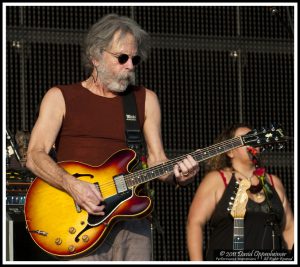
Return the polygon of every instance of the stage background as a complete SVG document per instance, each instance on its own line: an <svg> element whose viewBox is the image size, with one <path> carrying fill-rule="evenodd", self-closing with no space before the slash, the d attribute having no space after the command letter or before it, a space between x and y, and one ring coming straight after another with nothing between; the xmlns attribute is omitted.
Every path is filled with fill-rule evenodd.
<svg viewBox="0 0 300 267"><path fill-rule="evenodd" d="M89 27L105 14L114 13L134 18L152 37L152 47L149 59L137 68L137 82L156 92L160 101L162 112L162 134L165 148L170 158L211 145L215 137L225 127L236 122L249 122L258 129L264 126L268 127L273 123L280 123L288 136L294 136L294 6L116 6L112 7L92 6L12 6L6 8L6 127L14 134L19 130L31 130L35 121L40 101L47 89L55 85L71 83L82 80L87 76L81 65L81 44L84 34ZM155 208L160 227L155 227L153 233L153 260L188 261L185 226L189 207L204 172L203 166L194 183L186 188L175 191L174 187L157 181L151 183L155 193ZM266 164L269 172L278 174L281 178L293 209L294 199L294 142L289 142L283 150L265 153ZM210 230L206 226L204 249L209 238Z"/></svg>

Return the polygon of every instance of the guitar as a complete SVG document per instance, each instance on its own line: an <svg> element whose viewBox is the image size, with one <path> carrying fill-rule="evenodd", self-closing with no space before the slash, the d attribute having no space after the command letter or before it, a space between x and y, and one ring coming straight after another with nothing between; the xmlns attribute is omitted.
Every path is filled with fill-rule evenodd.
<svg viewBox="0 0 300 267"><path fill-rule="evenodd" d="M250 180L244 179L240 181L240 182L230 214L234 218L233 239L233 250L244 250L244 218L246 211L246 207L248 200L248 196L246 191L250 188L251 184Z"/></svg>
<svg viewBox="0 0 300 267"><path fill-rule="evenodd" d="M120 220L147 216L152 210L152 203L151 198L142 194L141 185L168 173L172 173L175 164L188 155L184 155L150 168L132 173L130 172L137 162L135 152L130 149L124 149L117 152L107 159L102 165L92 166L77 162L59 162L59 166L78 179L95 184L103 196L105 204L105 215L101 216L92 215L81 209L68 194L49 185L40 178L35 179L28 190L24 207L27 229L35 243L46 252L58 258L71 259L88 254L94 250L100 245L115 223ZM278 128L273 128L259 133L251 132L246 135L230 139L203 149L196 150L190 154L199 162L241 146L247 145L256 147L286 141L282 129Z"/></svg>

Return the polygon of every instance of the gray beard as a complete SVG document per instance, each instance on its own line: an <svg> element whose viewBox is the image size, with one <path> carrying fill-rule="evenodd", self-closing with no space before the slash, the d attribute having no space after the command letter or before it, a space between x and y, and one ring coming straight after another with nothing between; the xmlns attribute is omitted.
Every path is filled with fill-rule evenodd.
<svg viewBox="0 0 300 267"><path fill-rule="evenodd" d="M119 74L115 77L108 72L105 67L104 64L100 64L96 69L98 78L102 84L104 84L110 91L119 93L125 91L129 84L135 84L135 74L134 72L130 72L126 74Z"/></svg>

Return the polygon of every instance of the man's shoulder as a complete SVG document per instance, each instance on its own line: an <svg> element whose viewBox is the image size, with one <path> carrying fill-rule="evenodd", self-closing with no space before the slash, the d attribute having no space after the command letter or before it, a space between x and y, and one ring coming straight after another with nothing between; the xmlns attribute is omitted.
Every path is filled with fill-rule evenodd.
<svg viewBox="0 0 300 267"><path fill-rule="evenodd" d="M130 85L128 89L134 92L137 92L144 91L147 89L142 85Z"/></svg>
<svg viewBox="0 0 300 267"><path fill-rule="evenodd" d="M75 82L77 83L63 84L59 84L54 87L56 87L60 89L66 90L70 89L79 88L77 87L82 87L81 82Z"/></svg>

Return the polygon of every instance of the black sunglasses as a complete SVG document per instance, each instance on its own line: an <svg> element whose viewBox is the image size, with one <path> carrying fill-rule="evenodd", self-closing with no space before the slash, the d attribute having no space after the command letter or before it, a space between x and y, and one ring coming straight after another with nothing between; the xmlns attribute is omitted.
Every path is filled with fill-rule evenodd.
<svg viewBox="0 0 300 267"><path fill-rule="evenodd" d="M114 53L110 52L106 50L103 50L117 58L119 63L120 64L122 65L126 63L130 57L126 54L122 54L118 55ZM134 66L138 65L141 61L141 57L138 55L136 55L132 57L132 63Z"/></svg>

